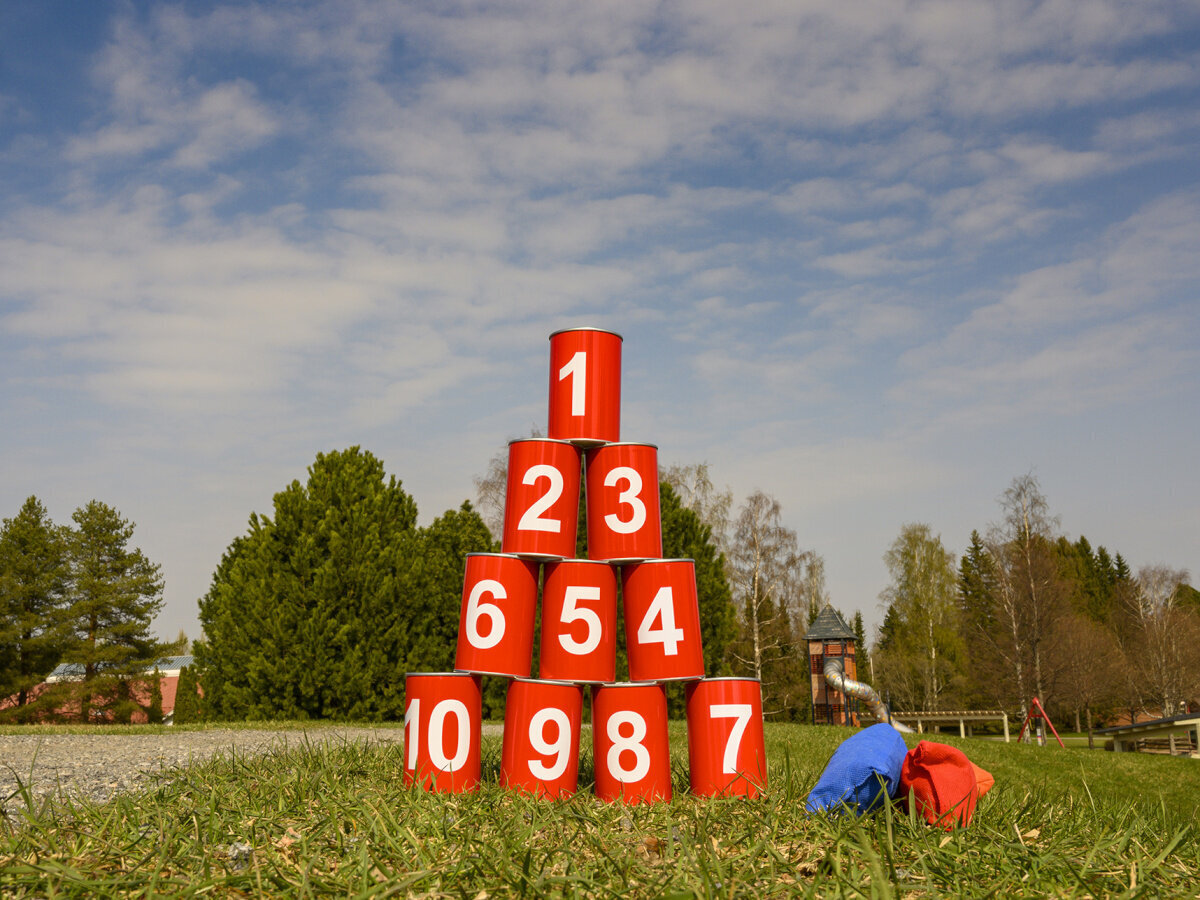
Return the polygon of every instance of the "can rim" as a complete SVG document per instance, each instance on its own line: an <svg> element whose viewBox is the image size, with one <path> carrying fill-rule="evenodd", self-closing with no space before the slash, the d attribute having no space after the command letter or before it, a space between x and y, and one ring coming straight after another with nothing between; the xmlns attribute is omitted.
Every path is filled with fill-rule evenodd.
<svg viewBox="0 0 1200 900"><path fill-rule="evenodd" d="M581 683L572 681L559 679L547 679L528 677L515 677L511 680L518 682L557 685L575 687L579 687Z"/></svg>
<svg viewBox="0 0 1200 900"><path fill-rule="evenodd" d="M695 564L695 560L691 558L646 558L639 561L629 563L630 566L660 563L670 563L683 562Z"/></svg>
<svg viewBox="0 0 1200 900"><path fill-rule="evenodd" d="M610 561L606 560L585 558L585 559L570 557L558 557L544 562L548 566L556 566L565 563L582 563L606 566L612 568Z"/></svg>
<svg viewBox="0 0 1200 900"><path fill-rule="evenodd" d="M511 672L501 672L478 669L472 670L467 670L456 670L455 674L473 677L483 675L501 677L511 679L518 677Z"/></svg>
<svg viewBox="0 0 1200 900"><path fill-rule="evenodd" d="M612 442L606 442L590 448L594 451L604 449L611 447L632 446L638 446L649 447L655 450L659 450L659 445L651 442L637 441L616 441Z"/></svg>
<svg viewBox="0 0 1200 900"><path fill-rule="evenodd" d="M719 676L707 677L696 680L698 684L703 683L726 681L752 682L761 684L761 679L751 676Z"/></svg>
<svg viewBox="0 0 1200 900"><path fill-rule="evenodd" d="M446 672L407 672L405 678L417 676L423 677L430 676L457 677L473 677L474 673L463 671L458 671Z"/></svg>
<svg viewBox="0 0 1200 900"><path fill-rule="evenodd" d="M615 682L593 683L593 686L597 688L617 688L640 687L661 687L662 683L658 681L629 681L625 682Z"/></svg>
<svg viewBox="0 0 1200 900"><path fill-rule="evenodd" d="M565 328L554 331L549 336L550 339L560 334L583 331L588 332L596 332L610 334L616 337L623 342L623 336L613 330L594 326L574 326L576 327Z"/></svg>
<svg viewBox="0 0 1200 900"><path fill-rule="evenodd" d="M515 444L528 442L564 444L576 449L576 445L572 441L563 439L527 437L525 438L519 438L508 441L508 446L510 447Z"/></svg>
<svg viewBox="0 0 1200 900"><path fill-rule="evenodd" d="M465 557L497 557L522 559L523 557L519 554L508 552L497 552L473 551L465 554Z"/></svg>

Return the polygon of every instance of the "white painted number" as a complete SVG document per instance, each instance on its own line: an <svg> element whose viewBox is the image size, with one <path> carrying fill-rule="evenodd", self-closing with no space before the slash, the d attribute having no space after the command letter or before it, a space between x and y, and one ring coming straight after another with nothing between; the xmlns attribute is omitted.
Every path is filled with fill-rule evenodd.
<svg viewBox="0 0 1200 900"><path fill-rule="evenodd" d="M647 726L643 717L635 711L620 711L611 716L608 721L606 731L608 739L613 742L606 756L607 768L619 782L626 783L636 783L645 778L649 772L650 764L650 753L643 743L647 733ZM634 753L634 766L628 770L621 765L621 754L626 751ZM632 733L626 738L619 733L621 725L631 725Z"/></svg>
<svg viewBox="0 0 1200 900"><path fill-rule="evenodd" d="M639 495L643 487L642 479L637 471L630 467L616 467L607 474L604 481L604 487L613 487L620 481L626 481L628 485L627 489L620 492L618 499L618 504L631 506L632 512L629 520L625 521L615 514L605 515L605 521L611 530L620 534L629 534L637 531L646 523L646 508Z"/></svg>
<svg viewBox="0 0 1200 900"><path fill-rule="evenodd" d="M534 750L541 755L555 757L554 762L548 765L539 760L530 760L529 765L530 771L535 777L545 781L552 781L559 778L565 772L570 759L571 728L566 712L556 708L543 708L533 715L530 722L529 737ZM552 722L556 727L557 733L554 741L548 741L545 736L546 726Z"/></svg>
<svg viewBox="0 0 1200 900"><path fill-rule="evenodd" d="M564 487L564 479L562 473L551 465L541 464L529 467L521 482L526 485L534 485L540 478L548 478L549 486L545 493L523 514L517 526L519 530L559 533L562 525L558 520L540 517L561 497Z"/></svg>
<svg viewBox="0 0 1200 900"><path fill-rule="evenodd" d="M578 641L569 633L559 634L558 639L560 644L567 652L577 655L586 655L595 650L599 644L602 634L602 623L597 613L589 608L576 606L576 602L580 600L600 601L601 589L597 586L572 586L566 587L564 603L560 619L563 624L569 624L581 620L587 625L587 635L583 641Z"/></svg>
<svg viewBox="0 0 1200 900"><path fill-rule="evenodd" d="M638 628L637 639L640 644L662 643L665 656L674 656L678 654L678 644L684 640L684 629L675 627L672 590L670 586L660 588L647 610ZM661 620L661 627L656 629L652 627L656 620Z"/></svg>
<svg viewBox="0 0 1200 900"><path fill-rule="evenodd" d="M506 590L500 582L485 578L474 585L469 595L466 610L466 626L468 643L477 648L485 650L496 646L501 640L505 632L505 617L501 608L492 603L481 602L482 595L489 594L493 599L502 600L506 599ZM490 624L487 635L480 634L479 623L480 618L487 618Z"/></svg>
<svg viewBox="0 0 1200 900"><path fill-rule="evenodd" d="M465 703L456 699L448 699L440 702L434 707L429 720L428 733L430 761L436 769L446 772L455 772L465 764L470 748L470 730L469 713ZM446 717L451 714L456 717L458 726L457 743L455 754L451 759L446 757L443 746L443 730Z"/></svg>
<svg viewBox="0 0 1200 900"><path fill-rule="evenodd" d="M404 718L404 733L407 752L406 757L406 768L413 771L416 767L418 755L420 704L419 698L411 701L406 708Z"/></svg>
<svg viewBox="0 0 1200 900"><path fill-rule="evenodd" d="M465 764L470 748L470 725L468 708L461 700L448 699L440 702L434 706L428 725L429 757L434 768L446 772L455 772ZM420 698L411 701L405 711L404 724L406 749L406 768L413 771L417 766L420 735ZM457 747L453 758L446 757L443 746L443 731L446 717L452 714L457 718Z"/></svg>
<svg viewBox="0 0 1200 900"><path fill-rule="evenodd" d="M710 713L713 719L726 718L734 718L735 720L725 747L723 757L723 774L737 774L737 760L742 740L751 716L751 704L715 704L710 707Z"/></svg>
<svg viewBox="0 0 1200 900"><path fill-rule="evenodd" d="M578 351L571 358L559 371L560 382L570 375L572 393L571 416L579 417L585 415L586 369L586 351Z"/></svg>

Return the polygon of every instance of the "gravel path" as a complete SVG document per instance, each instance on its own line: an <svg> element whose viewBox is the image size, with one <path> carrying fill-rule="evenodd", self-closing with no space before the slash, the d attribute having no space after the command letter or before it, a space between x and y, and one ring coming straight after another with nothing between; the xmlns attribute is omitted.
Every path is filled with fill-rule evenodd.
<svg viewBox="0 0 1200 900"><path fill-rule="evenodd" d="M306 741L359 741L377 744L403 744L403 728L322 727L307 731L224 729L143 734L56 734L0 735L0 807L8 813L24 807L24 800L18 792L18 783L31 786L34 797L69 796L105 801L119 791L137 787L153 774L235 749L240 753L277 751ZM500 733L499 725L484 725L484 733Z"/></svg>

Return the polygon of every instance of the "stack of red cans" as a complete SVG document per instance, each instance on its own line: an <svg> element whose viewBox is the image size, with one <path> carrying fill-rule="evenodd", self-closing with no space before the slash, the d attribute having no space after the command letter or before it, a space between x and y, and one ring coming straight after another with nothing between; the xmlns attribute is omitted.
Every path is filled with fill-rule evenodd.
<svg viewBox="0 0 1200 900"><path fill-rule="evenodd" d="M705 678L694 561L662 558L657 446L620 440L621 335L594 328L575 328L551 334L548 438L512 441L510 445L501 552L467 555L454 673L409 673L406 684L405 779L435 791L473 791L480 779L481 674L508 677L500 778L509 787L552 798L572 795L577 789L584 686L590 686L596 796L631 803L669 800L672 792L665 682L685 681L691 790L696 794L758 796L767 784L760 684L750 678ZM618 592L621 596L630 681L615 683ZM575 559L581 479L585 494L588 559ZM538 678L531 678L539 584L541 605Z"/></svg>

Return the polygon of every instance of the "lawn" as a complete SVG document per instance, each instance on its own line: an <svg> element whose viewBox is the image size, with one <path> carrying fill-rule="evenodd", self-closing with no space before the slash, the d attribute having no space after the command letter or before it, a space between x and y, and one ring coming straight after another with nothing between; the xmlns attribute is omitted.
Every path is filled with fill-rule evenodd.
<svg viewBox="0 0 1200 900"><path fill-rule="evenodd" d="M499 738L485 738L485 786L475 795L437 796L401 786L402 748L308 744L271 757L224 757L164 776L152 788L103 804L36 810L0 829L0 894L19 897L107 895L254 896L618 897L897 896L1196 896L1200 880L1200 843L1197 839L1200 764L1194 760L1045 748L943 737L996 776L996 787L982 800L972 827L947 834L892 808L865 819L804 815L803 799L847 729L768 725L771 790L762 801L700 800L686 796L686 743L682 724L672 724L677 796L673 803L635 807L599 804L586 791L567 802L542 802L497 787ZM584 753L583 776L590 777L590 754Z"/></svg>

